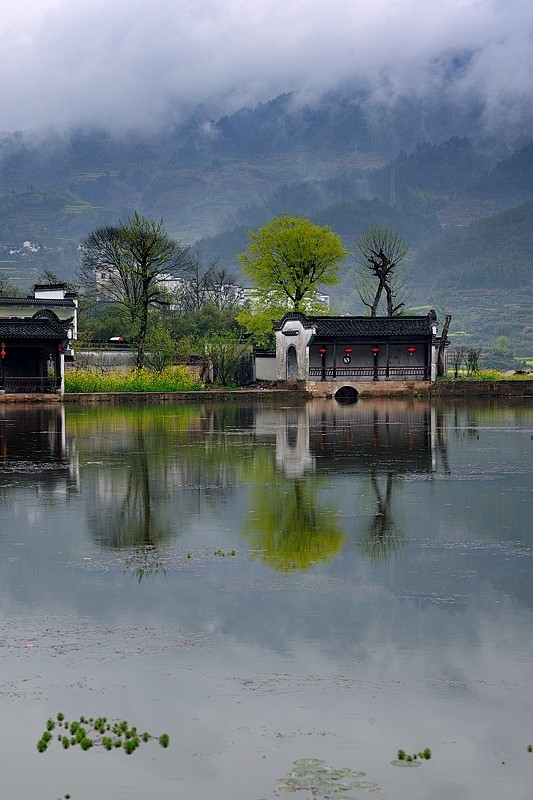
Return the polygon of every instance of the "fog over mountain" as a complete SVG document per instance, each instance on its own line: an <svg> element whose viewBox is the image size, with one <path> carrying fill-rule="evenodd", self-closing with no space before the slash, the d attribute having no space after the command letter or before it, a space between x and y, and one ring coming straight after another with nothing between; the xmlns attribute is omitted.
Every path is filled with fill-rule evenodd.
<svg viewBox="0 0 533 800"><path fill-rule="evenodd" d="M533 5L525 0L438 0L432 3L415 0L330 0L326 3L315 0L261 0L260 4L238 0L112 0L6 0L0 22L0 69L3 79L0 86L1 130L8 131L95 125L117 132L184 120L194 107L203 106L213 118L293 90L295 103L314 103L326 92L343 87L367 89L372 100L391 103L405 95L420 103L429 98L464 106L479 104L485 132L500 135L525 130L532 124L533 72L531 68L533 29Z"/></svg>

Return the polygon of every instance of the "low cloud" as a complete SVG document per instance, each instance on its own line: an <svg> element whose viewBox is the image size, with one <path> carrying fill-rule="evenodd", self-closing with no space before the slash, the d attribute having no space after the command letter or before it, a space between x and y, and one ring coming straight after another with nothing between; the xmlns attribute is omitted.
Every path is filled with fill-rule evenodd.
<svg viewBox="0 0 533 800"><path fill-rule="evenodd" d="M379 99L392 101L399 95L435 96L439 92L459 102L482 102L488 128L525 125L531 121L533 89L532 75L533 7L527 0L438 0L433 3L410 0L328 0L261 0L260 4L242 0L55 0L24 0L5 12L0 33L0 101L2 130L28 130L49 126L66 127L78 124L98 124L116 131L156 125L179 118L199 103L220 113L266 100L279 93L298 89L308 99L343 84L370 87Z"/></svg>

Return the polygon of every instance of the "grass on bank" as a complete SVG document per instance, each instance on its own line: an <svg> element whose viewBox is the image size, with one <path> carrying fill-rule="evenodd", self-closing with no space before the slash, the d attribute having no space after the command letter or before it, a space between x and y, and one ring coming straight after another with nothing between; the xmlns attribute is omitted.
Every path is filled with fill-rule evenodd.
<svg viewBox="0 0 533 800"><path fill-rule="evenodd" d="M447 375L440 378L437 380L454 381L529 381L533 380L533 373L517 373L509 375L497 370L487 369L468 374L464 373L455 378L452 371L448 371Z"/></svg>
<svg viewBox="0 0 533 800"><path fill-rule="evenodd" d="M104 373L95 369L75 369L65 372L65 393L160 392L182 392L202 390L204 386L196 373L184 366L169 366L160 371L153 371L145 368L126 372L122 371L112 371Z"/></svg>

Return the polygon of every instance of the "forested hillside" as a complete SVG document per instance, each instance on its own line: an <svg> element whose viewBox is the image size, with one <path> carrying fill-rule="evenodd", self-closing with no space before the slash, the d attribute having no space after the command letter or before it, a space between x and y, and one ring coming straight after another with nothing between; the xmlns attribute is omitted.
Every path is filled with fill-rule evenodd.
<svg viewBox="0 0 533 800"><path fill-rule="evenodd" d="M462 291L472 304L472 291L521 291L525 299L532 280L533 178L533 142L517 135L504 141L484 137L479 108L457 109L435 100L430 108L402 98L393 106L378 105L361 92L334 93L310 105L294 94L284 94L266 103L212 120L199 109L185 123L163 131L116 137L95 129L29 138L16 133L0 138L0 273L26 289L45 268L74 279L79 257L78 243L97 225L125 220L135 211L163 221L170 234L199 248L206 260L216 260L241 282L236 255L247 247L247 231L282 213L306 217L339 233L349 251L366 226L377 221L398 228L410 243L410 272L415 302L452 292L460 306ZM343 264L343 282L331 293L337 308L345 312L360 311L351 278L350 258ZM531 317L531 307L520 311Z"/></svg>

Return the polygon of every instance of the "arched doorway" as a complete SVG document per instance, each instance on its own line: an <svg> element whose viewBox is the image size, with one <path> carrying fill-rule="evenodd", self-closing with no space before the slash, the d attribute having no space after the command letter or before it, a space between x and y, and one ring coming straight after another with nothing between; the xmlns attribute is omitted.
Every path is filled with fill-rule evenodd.
<svg viewBox="0 0 533 800"><path fill-rule="evenodd" d="M298 380L298 359L296 349L292 344L287 351L287 360L286 364L287 372L287 380L294 381Z"/></svg>

